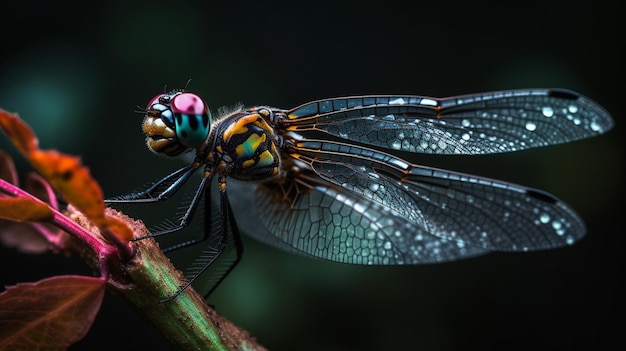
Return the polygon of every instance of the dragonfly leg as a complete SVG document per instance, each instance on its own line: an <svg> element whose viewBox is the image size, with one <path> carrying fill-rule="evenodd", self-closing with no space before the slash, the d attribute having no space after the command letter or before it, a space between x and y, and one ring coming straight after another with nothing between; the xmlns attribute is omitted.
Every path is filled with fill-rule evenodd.
<svg viewBox="0 0 626 351"><path fill-rule="evenodd" d="M182 293L186 289L211 266L218 261L221 256L228 248L230 244L233 244L235 249L235 259L226 262L224 269L214 273L218 278L209 291L205 294L205 298L209 296L240 261L243 251L243 244L228 201L226 189L226 182L224 177L220 177L219 181L220 209L220 236L219 241L216 247L212 249L213 253L212 257L204 263L202 267L183 285L172 295L167 298L160 301L162 303L172 300ZM210 201L209 192L205 192L206 201Z"/></svg>
<svg viewBox="0 0 626 351"><path fill-rule="evenodd" d="M129 194L105 200L106 204L125 203L141 203L156 202L168 199L179 189L183 186L188 179L197 171L198 166L195 162L193 164L182 168L172 173L160 180L156 182L147 189L143 191Z"/></svg>
<svg viewBox="0 0 626 351"><path fill-rule="evenodd" d="M171 233L178 231L186 227L191 220L197 208L206 187L207 183L211 178L210 173L206 173L202 178L201 182L197 188L191 201L185 212L178 221L178 223L168 228L151 233L145 236L133 239L133 241L140 240L149 237L154 237ZM204 238L182 243L168 248L163 252L166 252L204 240ZM185 176L192 174L195 169L191 169L191 173L188 169L176 182L178 182Z"/></svg>

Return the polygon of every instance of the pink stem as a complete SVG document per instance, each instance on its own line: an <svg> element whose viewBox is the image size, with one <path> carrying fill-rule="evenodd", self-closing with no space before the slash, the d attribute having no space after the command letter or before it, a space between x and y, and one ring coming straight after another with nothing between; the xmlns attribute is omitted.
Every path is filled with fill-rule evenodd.
<svg viewBox="0 0 626 351"><path fill-rule="evenodd" d="M82 241L93 249L97 255L100 263L100 271L102 277L106 278L108 274L106 260L117 252L116 248L102 241L96 236L71 220L69 218L36 197L14 185L0 178L0 190L15 197L26 198L49 207L54 215L50 223L55 225L69 234Z"/></svg>

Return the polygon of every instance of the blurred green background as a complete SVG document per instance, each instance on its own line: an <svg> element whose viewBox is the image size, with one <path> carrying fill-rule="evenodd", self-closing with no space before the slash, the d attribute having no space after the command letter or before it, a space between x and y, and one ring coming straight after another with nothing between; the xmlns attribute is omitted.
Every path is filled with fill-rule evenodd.
<svg viewBox="0 0 626 351"><path fill-rule="evenodd" d="M618 126L605 136L570 144L519 153L484 157L428 158L428 164L519 183L550 191L577 209L588 224L588 236L571 248L524 254L496 254L447 264L406 267L364 267L343 265L297 257L246 239L243 261L210 299L218 311L256 336L270 350L364 350L421 349L425 350L602 349L623 331L613 321L622 318L624 225L623 217L623 145L624 27L617 2L589 1L539 1L403 2L392 0L376 3L237 1L190 2L110 0L102 3L20 2L1 16L2 50L0 57L0 108L19 113L37 132L42 146L81 156L108 196L128 192L180 166L180 162L157 157L146 150L140 127L142 116L134 111L165 89L188 87L203 96L214 111L221 106L266 104L286 109L319 98L358 94L393 93L444 96L512 88L559 87L578 91L608 108ZM71 350L101 350L140 345L147 349L167 349L163 337L151 329L124 301L108 293L92 331ZM4 285L36 280L56 274L91 273L80 259L50 255L28 256L0 247L0 283ZM23 175L30 169L4 137L0 137L0 148L13 153Z"/></svg>

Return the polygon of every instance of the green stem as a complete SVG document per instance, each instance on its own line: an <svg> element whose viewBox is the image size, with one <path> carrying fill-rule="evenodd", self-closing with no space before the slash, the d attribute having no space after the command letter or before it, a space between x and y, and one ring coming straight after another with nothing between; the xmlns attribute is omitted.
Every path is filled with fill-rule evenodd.
<svg viewBox="0 0 626 351"><path fill-rule="evenodd" d="M166 336L175 347L181 350L264 350L248 332L236 326L208 306L203 298L191 286L171 301L160 303L160 301L174 294L185 281L183 274L175 268L163 253L154 239L148 238L134 242L136 254L127 262L115 261L120 256L111 256L109 262L109 288L126 299L160 331ZM133 220L113 210L108 210L107 215L114 216L125 222L133 229L135 237L145 236L147 231L141 222Z"/></svg>

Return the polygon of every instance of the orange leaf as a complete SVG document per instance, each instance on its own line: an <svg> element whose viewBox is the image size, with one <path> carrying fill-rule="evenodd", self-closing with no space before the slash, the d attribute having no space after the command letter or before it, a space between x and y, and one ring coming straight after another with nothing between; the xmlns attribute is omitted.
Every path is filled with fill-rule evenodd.
<svg viewBox="0 0 626 351"><path fill-rule="evenodd" d="M56 350L64 350L70 345L83 338L91 326L97 313L100 308L105 289L105 280L101 278L78 276L57 276L34 283L22 283L15 286L8 287L6 291L0 295L0 350L33 350L37 349Z"/></svg>
<svg viewBox="0 0 626 351"><path fill-rule="evenodd" d="M125 223L115 218L109 217L107 219L107 228L114 234L118 237L125 241L130 241L133 237L133 232L129 226Z"/></svg>
<svg viewBox="0 0 626 351"><path fill-rule="evenodd" d="M53 212L48 205L24 198L0 198L0 218L20 222L47 222L52 220L54 216Z"/></svg>
<svg viewBox="0 0 626 351"><path fill-rule="evenodd" d="M0 126L16 146L22 154L26 156L33 150L38 149L38 140L30 127L21 120L17 114L13 114L1 109L0 110Z"/></svg>
<svg viewBox="0 0 626 351"><path fill-rule="evenodd" d="M31 163L50 183L54 189L58 192L95 224L100 227L107 226L104 214L104 197L101 189L97 183L91 176L87 168L83 166L78 158L52 150L46 151L38 149L38 141L31 128L16 115L0 109L0 126L18 148Z"/></svg>
<svg viewBox="0 0 626 351"><path fill-rule="evenodd" d="M103 193L99 185L91 176L87 167L82 165L79 158L53 150L39 150L38 142L32 130L15 114L0 110L0 126L29 161L48 181L53 188L82 213L94 224L102 230L109 229L123 239L128 240L132 237L132 232L125 224L106 219L104 212L105 208ZM19 213L9 213L10 218L16 218Z"/></svg>
<svg viewBox="0 0 626 351"><path fill-rule="evenodd" d="M87 217L91 221L101 228L106 224L104 213L105 206L104 201L104 196L100 187L96 181L92 178L87 168L81 164L79 158L58 152L53 150L48 151L34 150L27 156L31 163L50 183L52 187Z"/></svg>

